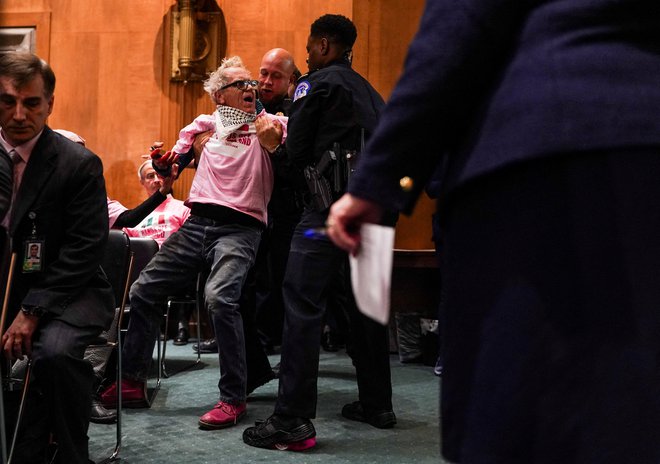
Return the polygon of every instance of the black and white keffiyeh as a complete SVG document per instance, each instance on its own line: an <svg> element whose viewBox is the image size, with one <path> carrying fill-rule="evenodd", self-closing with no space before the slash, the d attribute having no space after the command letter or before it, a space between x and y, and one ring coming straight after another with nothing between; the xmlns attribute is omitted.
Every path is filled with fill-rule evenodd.
<svg viewBox="0 0 660 464"><path fill-rule="evenodd" d="M219 118L221 123L223 127L240 125L247 124L254 122L256 118L256 114L248 113L236 108L228 106L222 105L218 105L217 110L219 114Z"/></svg>
<svg viewBox="0 0 660 464"><path fill-rule="evenodd" d="M209 139L206 148L212 152L217 153L222 153L223 156L236 157L243 155L247 150L250 144L238 143L236 137L231 134L240 130L240 136L249 136L256 133L255 123L256 115L229 106L219 105L214 113L216 128L216 136Z"/></svg>

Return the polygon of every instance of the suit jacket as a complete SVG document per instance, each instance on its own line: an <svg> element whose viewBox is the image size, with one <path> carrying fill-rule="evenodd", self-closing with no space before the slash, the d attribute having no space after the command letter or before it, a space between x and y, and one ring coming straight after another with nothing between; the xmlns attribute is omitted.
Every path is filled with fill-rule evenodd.
<svg viewBox="0 0 660 464"><path fill-rule="evenodd" d="M37 142L25 169L21 185L11 212L10 233L13 251L17 253L17 263L11 297L11 307L15 312L23 304L44 307L48 312L73 325L107 327L113 318L114 300L110 285L99 268L108 236L106 193L101 160L89 150L69 140L46 127ZM43 272L23 273L22 268L28 241L44 240L42 255L44 268Z"/></svg>
<svg viewBox="0 0 660 464"><path fill-rule="evenodd" d="M350 192L389 207L409 212L442 157L448 160L443 185L445 194L472 180L518 163L538 159L613 148L660 146L660 13L657 0L429 0L417 34L409 49L404 71L393 93L349 187ZM405 175L413 180L413 189L405 192L398 182Z"/></svg>

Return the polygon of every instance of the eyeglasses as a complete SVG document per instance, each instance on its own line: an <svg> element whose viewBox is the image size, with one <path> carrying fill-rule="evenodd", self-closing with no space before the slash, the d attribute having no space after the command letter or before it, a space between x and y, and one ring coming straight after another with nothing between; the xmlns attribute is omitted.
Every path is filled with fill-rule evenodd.
<svg viewBox="0 0 660 464"><path fill-rule="evenodd" d="M230 87L236 87L241 91L246 91L250 87L256 88L258 85L258 81L256 80L239 80L223 86L218 90L223 90Z"/></svg>

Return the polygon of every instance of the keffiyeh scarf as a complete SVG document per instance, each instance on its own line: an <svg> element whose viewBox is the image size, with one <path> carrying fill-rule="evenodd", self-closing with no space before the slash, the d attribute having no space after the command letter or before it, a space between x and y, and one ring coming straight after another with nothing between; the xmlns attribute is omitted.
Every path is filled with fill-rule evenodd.
<svg viewBox="0 0 660 464"><path fill-rule="evenodd" d="M216 133L216 137L212 137L207 143L207 148L212 152L235 158L239 157L247 152L249 145L236 142L236 136L231 135L240 129L240 136L248 136L256 133L255 123L256 114L251 114L235 108L227 106L219 105L215 111Z"/></svg>

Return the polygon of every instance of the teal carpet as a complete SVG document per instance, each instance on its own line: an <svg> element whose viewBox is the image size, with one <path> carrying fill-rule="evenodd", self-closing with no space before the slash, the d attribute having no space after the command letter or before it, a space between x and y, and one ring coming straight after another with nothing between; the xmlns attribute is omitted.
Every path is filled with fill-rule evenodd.
<svg viewBox="0 0 660 464"><path fill-rule="evenodd" d="M357 399L354 371L349 357L342 351L335 353L321 352L318 392L317 418L313 422L317 432L317 445L310 450L299 452L267 450L250 447L242 443L242 431L256 420L267 418L272 412L277 390L277 380L256 390L249 398L247 414L237 426L217 431L202 431L197 428L197 419L215 404L218 398L217 384L219 375L218 359L216 354L202 354L202 364L163 379L151 409L125 409L122 427L122 445L119 455L122 463L147 464L191 463L196 464L241 463L345 463L374 464L401 463L444 463L439 454L438 399L439 379L433 375L431 367L417 364L401 364L395 354L391 357L394 409L399 423L393 429L381 430L366 424L353 422L343 418L340 413L342 406ZM90 424L90 457L98 462L111 454L115 443L116 425ZM169 342L167 348L168 370L175 372L196 359L191 346L175 347ZM279 354L269 357L273 365L279 361ZM155 378L150 381L150 387L155 386Z"/></svg>

